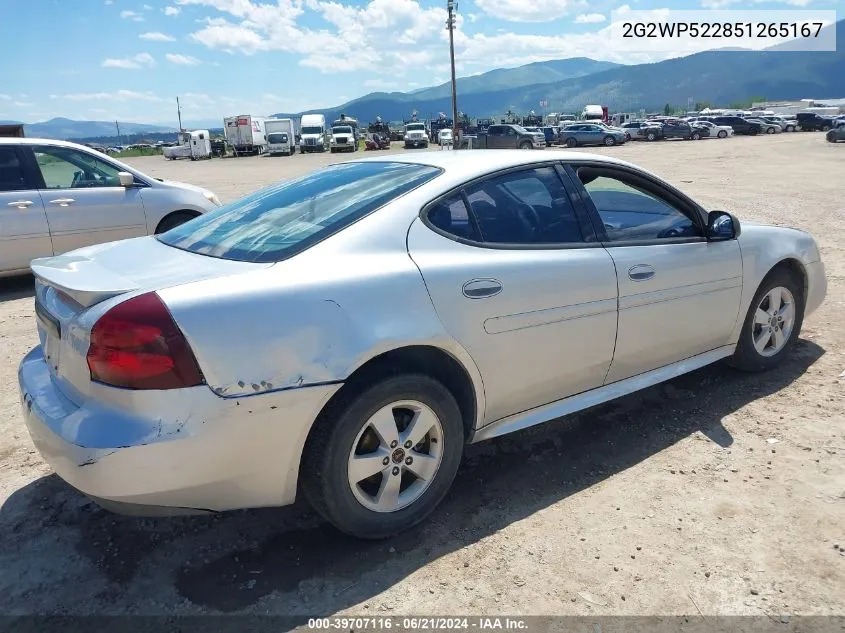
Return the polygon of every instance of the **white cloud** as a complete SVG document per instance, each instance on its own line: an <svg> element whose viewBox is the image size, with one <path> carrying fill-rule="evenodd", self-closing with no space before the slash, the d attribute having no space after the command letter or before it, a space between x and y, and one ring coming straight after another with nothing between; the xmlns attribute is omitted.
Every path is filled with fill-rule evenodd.
<svg viewBox="0 0 845 633"><path fill-rule="evenodd" d="M119 90L114 92L82 93L75 93L59 95L55 94L50 94L50 99L57 100L80 101L112 101L123 102L130 101L135 102L139 101L154 102L159 102L164 100L160 97L152 92L142 92L127 90Z"/></svg>
<svg viewBox="0 0 845 633"><path fill-rule="evenodd" d="M148 32L139 35L140 39L148 41L165 42L172 42L176 41L176 38L166 34L159 32Z"/></svg>
<svg viewBox="0 0 845 633"><path fill-rule="evenodd" d="M194 57L178 54L173 54L169 53L165 55L167 60L174 64L180 65L193 66L201 64L201 60Z"/></svg>
<svg viewBox="0 0 845 633"><path fill-rule="evenodd" d="M395 84L392 82L383 79L379 79L368 79L363 82L363 86L370 88L374 88L378 90L390 90L395 89Z"/></svg>
<svg viewBox="0 0 845 633"><path fill-rule="evenodd" d="M477 14L473 13L470 13L466 15L467 18L470 23L475 23L481 17Z"/></svg>
<svg viewBox="0 0 845 633"><path fill-rule="evenodd" d="M114 0L105 0L104 3L106 5L112 5L114 2Z"/></svg>
<svg viewBox="0 0 845 633"><path fill-rule="evenodd" d="M4 100L8 101L12 100L12 97L10 95L4 94L0 94L0 100Z"/></svg>
<svg viewBox="0 0 845 633"><path fill-rule="evenodd" d="M143 9L149 11L149 10L153 10L153 8L152 6L148 4L144 4L143 7Z"/></svg>
<svg viewBox="0 0 845 633"><path fill-rule="evenodd" d="M745 0L702 0L701 4L704 8L711 9L723 9L729 7L730 5L747 2ZM804 7L808 6L816 0L749 0L751 4L760 4L770 2L778 3L798 7Z"/></svg>
<svg viewBox="0 0 845 633"><path fill-rule="evenodd" d="M141 53L132 57L126 58L106 58L101 64L102 67L109 68L136 69L147 68L151 68L157 65L154 58L149 53Z"/></svg>
<svg viewBox="0 0 845 633"><path fill-rule="evenodd" d="M163 9L164 14L167 16L177 16L181 12L181 8L172 6L168 6Z"/></svg>
<svg viewBox="0 0 845 633"><path fill-rule="evenodd" d="M588 14L584 14L578 15L575 19L575 24L595 24L605 22L607 18L605 15L598 13L592 13Z"/></svg>
<svg viewBox="0 0 845 633"><path fill-rule="evenodd" d="M29 107L34 105L34 103L30 102L19 101L15 101L12 103L16 106L21 107Z"/></svg>
<svg viewBox="0 0 845 633"><path fill-rule="evenodd" d="M480 9L493 17L506 21L531 23L552 21L566 15L570 11L570 0L475 0L475 5Z"/></svg>
<svg viewBox="0 0 845 633"><path fill-rule="evenodd" d="M140 22L144 21L144 17L134 11L130 10L122 10L119 16L123 19L130 19L137 22Z"/></svg>

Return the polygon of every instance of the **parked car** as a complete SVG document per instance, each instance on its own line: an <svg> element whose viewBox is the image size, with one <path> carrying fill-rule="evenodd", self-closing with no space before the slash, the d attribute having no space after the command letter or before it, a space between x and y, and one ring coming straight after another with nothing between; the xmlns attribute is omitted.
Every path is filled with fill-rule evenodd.
<svg viewBox="0 0 845 633"><path fill-rule="evenodd" d="M213 192L191 185L153 178L111 157L79 144L48 139L26 138L0 138L0 277L27 273L32 259L64 253L84 246L126 238L164 232L216 207L221 203Z"/></svg>
<svg viewBox="0 0 845 633"><path fill-rule="evenodd" d="M539 127L534 126L524 127L527 132L541 139L543 143L544 147L550 145L547 139L545 132Z"/></svg>
<svg viewBox="0 0 845 633"><path fill-rule="evenodd" d="M548 147L559 143L559 133L557 129L551 126L539 128L544 135L547 148Z"/></svg>
<svg viewBox="0 0 845 633"><path fill-rule="evenodd" d="M797 119L791 117L787 118L782 116L774 116L770 117L761 117L765 121L777 124L781 127L784 132L796 132L799 126Z"/></svg>
<svg viewBox="0 0 845 633"><path fill-rule="evenodd" d="M654 141L660 137L660 132L661 124L649 121L632 121L622 125L621 129L625 131L629 140L647 140Z"/></svg>
<svg viewBox="0 0 845 633"><path fill-rule="evenodd" d="M748 117L745 121L758 124L763 132L767 134L774 134L782 132L781 126L775 123L766 120L762 118L752 117Z"/></svg>
<svg viewBox="0 0 845 633"><path fill-rule="evenodd" d="M830 116L825 116L812 112L799 112L796 117L802 131L822 131L826 132L835 126L835 118Z"/></svg>
<svg viewBox="0 0 845 633"><path fill-rule="evenodd" d="M845 141L845 124L836 128L829 130L826 134L826 139L828 142L835 143L839 141Z"/></svg>
<svg viewBox="0 0 845 633"><path fill-rule="evenodd" d="M22 359L18 376L25 423L37 449L59 476L106 507L140 513L210 511L290 504L300 490L318 512L341 530L358 537L381 538L405 530L425 519L443 499L457 474L465 444L502 436L633 392L723 359L749 371L776 367L795 345L804 318L821 304L826 294L825 270L814 238L798 229L741 223L727 211L708 211L667 182L626 162L579 153L542 154L500 151L482 154L429 152L351 161L278 183L160 235L83 248L65 257L34 260L36 320L40 343Z"/></svg>
<svg viewBox="0 0 845 633"><path fill-rule="evenodd" d="M441 146L452 145L453 141L453 135L451 129L442 129L438 131L438 144Z"/></svg>
<svg viewBox="0 0 845 633"><path fill-rule="evenodd" d="M716 116L712 117L705 117L704 120L707 120L719 126L728 126L732 128L737 135L756 135L762 132L762 127L757 123L748 121L738 116Z"/></svg>
<svg viewBox="0 0 845 633"><path fill-rule="evenodd" d="M833 124L834 127L837 128L844 126L845 126L845 115L840 115L834 119Z"/></svg>
<svg viewBox="0 0 845 633"><path fill-rule="evenodd" d="M582 123L568 126L562 130L561 139L563 144L571 148L581 145L600 145L611 146L619 144L624 144L627 140L624 131L620 130L612 130L604 126L598 125L594 123Z"/></svg>
<svg viewBox="0 0 845 633"><path fill-rule="evenodd" d="M521 126L512 124L502 124L500 125L491 125L485 133L480 133L472 138L472 147L479 149L545 149L545 136L541 133L531 133Z"/></svg>
<svg viewBox="0 0 845 633"><path fill-rule="evenodd" d="M679 119L666 119L661 122L659 138L670 139L698 140L707 133L701 128Z"/></svg>
<svg viewBox="0 0 845 633"><path fill-rule="evenodd" d="M693 122L696 127L707 128L708 133L702 137L706 138L725 138L731 136L734 134L733 128L729 126L719 126L709 121L703 120L697 120Z"/></svg>

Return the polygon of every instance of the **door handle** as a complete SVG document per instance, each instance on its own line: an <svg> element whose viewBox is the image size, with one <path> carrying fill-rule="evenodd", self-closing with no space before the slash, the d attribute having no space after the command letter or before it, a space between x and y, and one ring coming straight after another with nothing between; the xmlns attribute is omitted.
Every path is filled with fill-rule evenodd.
<svg viewBox="0 0 845 633"><path fill-rule="evenodd" d="M628 273L629 278L633 281L644 281L650 279L655 276L655 271L652 266L644 264L636 265L629 268Z"/></svg>
<svg viewBox="0 0 845 633"><path fill-rule="evenodd" d="M32 206L33 202L29 200L19 200L17 201L9 202L6 206L22 209Z"/></svg>
<svg viewBox="0 0 845 633"><path fill-rule="evenodd" d="M503 287L500 281L490 278L475 279L465 282L462 287L462 291L465 297L472 299L486 298L494 296L502 292Z"/></svg>
<svg viewBox="0 0 845 633"><path fill-rule="evenodd" d="M57 204L61 206L67 206L75 202L75 200L71 198L62 198L58 199L52 200L49 202L52 204Z"/></svg>

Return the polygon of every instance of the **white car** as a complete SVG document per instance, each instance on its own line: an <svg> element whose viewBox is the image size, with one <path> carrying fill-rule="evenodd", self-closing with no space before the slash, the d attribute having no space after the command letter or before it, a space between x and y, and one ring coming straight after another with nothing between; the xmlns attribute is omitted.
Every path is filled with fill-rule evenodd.
<svg viewBox="0 0 845 633"><path fill-rule="evenodd" d="M111 157L81 145L57 140L29 138L0 138L0 277L27 273L33 259L62 253L93 244L164 232L219 206L220 202L213 192L196 186L153 178Z"/></svg>
<svg viewBox="0 0 845 633"><path fill-rule="evenodd" d="M814 237L797 229L741 223L731 213L706 209L657 176L626 162L588 153L481 150L469 152L416 152L337 164L266 188L159 236L94 246L31 264L36 278L35 313L40 343L21 362L18 374L23 416L36 448L63 480L109 507L145 513L225 510L291 504L299 492L337 528L359 537L382 538L412 527L427 517L446 495L458 471L465 445L518 431L640 390L723 359L750 372L776 368L796 344L804 316L818 308L826 294L825 270ZM708 397L705 384L695 398Z"/></svg>
<svg viewBox="0 0 845 633"><path fill-rule="evenodd" d="M448 129L441 129L438 133L438 144L442 146L449 145L453 145L453 137L452 130Z"/></svg>
<svg viewBox="0 0 845 633"><path fill-rule="evenodd" d="M701 120L696 120L690 123L697 127L707 128L710 135L702 138L726 138L730 136L733 136L734 132L733 128L729 126L723 126L717 125L709 121Z"/></svg>

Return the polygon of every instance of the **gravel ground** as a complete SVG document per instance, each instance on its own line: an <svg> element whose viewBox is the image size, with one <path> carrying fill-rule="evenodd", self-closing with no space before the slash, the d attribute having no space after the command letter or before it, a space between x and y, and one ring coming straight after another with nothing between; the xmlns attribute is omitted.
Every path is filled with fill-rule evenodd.
<svg viewBox="0 0 845 633"><path fill-rule="evenodd" d="M764 375L747 375L716 365L584 413L470 448L451 493L428 523L387 542L358 542L342 536L316 518L305 506L173 519L125 518L103 511L54 476L34 450L19 413L16 366L36 340L30 277L0 282L0 613L136 614L265 613L309 616L342 612L368 615L443 614L845 614L845 331L841 317L845 295L845 201L845 146L825 144L821 134L797 133L767 137L629 145L595 150L627 159L660 174L712 208L727 209L743 218L809 229L819 241L829 277L828 301L806 323L793 355L780 368ZM324 155L169 163L157 157L128 161L149 174L207 186L229 201L262 185L347 157Z"/></svg>

